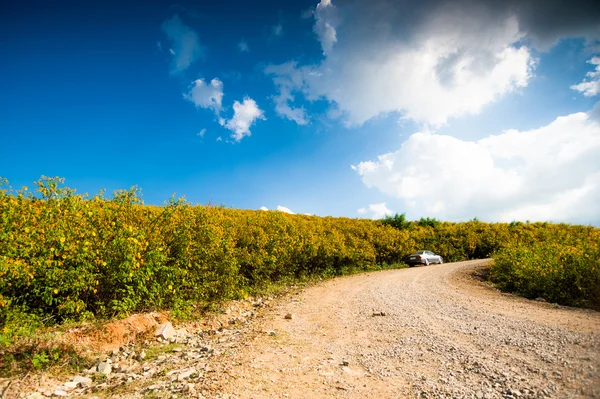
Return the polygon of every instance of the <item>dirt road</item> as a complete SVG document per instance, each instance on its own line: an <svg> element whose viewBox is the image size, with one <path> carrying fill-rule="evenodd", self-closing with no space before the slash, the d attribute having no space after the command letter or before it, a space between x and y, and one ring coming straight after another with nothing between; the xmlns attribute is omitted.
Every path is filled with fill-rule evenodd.
<svg viewBox="0 0 600 399"><path fill-rule="evenodd" d="M476 398L545 397L561 398L600 397L600 313L557 306L503 294L472 278L472 273L488 261L472 261L372 273L336 279L314 286L276 304L265 314L260 326L263 332L245 344L244 350L232 352L227 362L230 366L222 375L220 397L245 398L337 398L472 397ZM291 319L284 318L287 313L293 314Z"/></svg>
<svg viewBox="0 0 600 399"><path fill-rule="evenodd" d="M164 398L217 398L221 399L280 398L600 398L600 312L562 307L503 294L472 276L490 261L471 261L364 274L330 280L273 300L257 301L253 299L232 304L214 320L200 327L184 326L176 338L147 346L125 345L99 360L112 363L112 372L78 387L73 389L75 376L52 377L39 372L16 379L0 379L0 388L5 398L67 396L72 397L138 399L147 397Z"/></svg>

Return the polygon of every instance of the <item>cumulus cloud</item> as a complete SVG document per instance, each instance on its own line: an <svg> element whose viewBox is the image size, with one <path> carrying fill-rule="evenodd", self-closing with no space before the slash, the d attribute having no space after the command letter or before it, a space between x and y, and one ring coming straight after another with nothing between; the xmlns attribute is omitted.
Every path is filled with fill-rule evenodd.
<svg viewBox="0 0 600 399"><path fill-rule="evenodd" d="M264 206L262 206L258 209L263 211L267 211L270 210L266 207Z"/></svg>
<svg viewBox="0 0 600 399"><path fill-rule="evenodd" d="M600 7L589 1L579 0L569 3L552 0L509 0L500 2L489 0L425 0L418 2L400 2L393 0L374 0L367 2L356 0L322 0L313 10L314 28L323 50L324 58L320 63L300 66L289 62L281 65L278 72L266 68L264 72L272 76L277 90L275 105L279 116L303 123L310 119L304 110L290 105L299 94L309 101L321 98L328 101L333 109L337 109L347 126L358 126L373 118L392 113L434 128L445 124L452 118L479 113L487 105L508 94L528 85L536 65L530 46L545 50L564 37L586 37L590 43L596 43L600 37ZM582 89L593 85L594 81L583 84ZM287 78L287 84L280 83Z"/></svg>
<svg viewBox="0 0 600 399"><path fill-rule="evenodd" d="M358 2L341 3L339 14L343 14L344 25L337 19L338 8L331 1L322 0L316 8L314 30L318 34L325 56L321 64L298 67L294 62L265 68L265 73L271 75L278 91L276 105L279 115L297 121L307 121L304 111L299 118L284 106L297 94L301 94L308 100L323 98L329 101L333 108L339 109L346 124L350 126L360 125L372 118L394 112L425 125L438 126L445 124L449 118L478 113L486 105L502 96L528 84L535 62L529 49L520 42L524 36L514 15L499 16L477 3L467 9L442 3L421 17L418 24L403 20L406 7L414 3ZM408 22L399 28L397 21Z"/></svg>
<svg viewBox="0 0 600 399"><path fill-rule="evenodd" d="M234 113L233 117L227 121L223 121L225 127L233 132L230 137L237 142L241 141L245 137L251 135L250 127L255 123L257 119L266 119L263 112L252 98L246 97L242 103L235 101L233 105Z"/></svg>
<svg viewBox="0 0 600 399"><path fill-rule="evenodd" d="M391 215L393 212L387 208L385 202L381 203L371 204L366 208L361 208L357 210L358 214L368 217L372 219L381 219L387 215Z"/></svg>
<svg viewBox="0 0 600 399"><path fill-rule="evenodd" d="M201 44L197 33L182 22L178 15L174 15L171 19L167 20L162 24L161 29L167 36L173 45L169 50L173 57L171 68L171 73L176 74L185 71L193 63L204 55L204 50Z"/></svg>
<svg viewBox="0 0 600 399"><path fill-rule="evenodd" d="M586 75L587 78L580 83L576 85L571 86L571 89L581 92L584 96L589 97L597 95L600 93L600 56L595 56L587 62L596 66L594 71L588 72Z"/></svg>
<svg viewBox="0 0 600 399"><path fill-rule="evenodd" d="M200 130L201 131L197 133L197 137L198 136L203 138L207 130L208 129L204 128Z"/></svg>
<svg viewBox="0 0 600 399"><path fill-rule="evenodd" d="M363 184L403 201L411 217L431 216L451 220L467 220L476 216L482 219L507 221L516 220L545 220L600 224L600 164L597 156L600 151L600 124L594 113L579 112L558 118L547 126L527 131L510 130L475 141L464 141L448 136L429 133L414 133L397 151L379 156L377 160L362 162L352 168L361 176Z"/></svg>
<svg viewBox="0 0 600 399"><path fill-rule="evenodd" d="M246 41L243 40L238 43L238 48L240 52L246 52L246 53L250 51L250 49Z"/></svg>
<svg viewBox="0 0 600 399"><path fill-rule="evenodd" d="M279 205L278 205L276 209L278 211L290 214L296 214L289 209L289 208Z"/></svg>
<svg viewBox="0 0 600 399"><path fill-rule="evenodd" d="M223 84L219 79L215 78L211 80L210 84L206 84L203 79L198 79L192 83L188 93L183 94L184 98L194 103L198 107L212 109L217 115L221 112L222 106L222 100L224 95L223 90Z"/></svg>

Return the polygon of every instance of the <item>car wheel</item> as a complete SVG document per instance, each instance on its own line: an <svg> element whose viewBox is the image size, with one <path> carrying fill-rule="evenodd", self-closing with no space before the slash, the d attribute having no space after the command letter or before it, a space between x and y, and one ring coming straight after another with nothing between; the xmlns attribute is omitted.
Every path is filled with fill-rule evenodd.
<svg viewBox="0 0 600 399"><path fill-rule="evenodd" d="M443 263L443 259L441 256L439 259L439 264L442 264Z"/></svg>

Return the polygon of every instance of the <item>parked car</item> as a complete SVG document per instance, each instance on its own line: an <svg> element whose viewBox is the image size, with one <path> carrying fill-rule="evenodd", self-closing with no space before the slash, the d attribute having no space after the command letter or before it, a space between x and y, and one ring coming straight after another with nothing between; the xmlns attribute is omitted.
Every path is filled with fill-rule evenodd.
<svg viewBox="0 0 600 399"><path fill-rule="evenodd" d="M403 259L404 263L408 264L410 267L417 264L421 264L428 265L432 263L441 264L443 263L443 258L439 255L427 250L422 250L424 251L419 251L412 254L408 255Z"/></svg>

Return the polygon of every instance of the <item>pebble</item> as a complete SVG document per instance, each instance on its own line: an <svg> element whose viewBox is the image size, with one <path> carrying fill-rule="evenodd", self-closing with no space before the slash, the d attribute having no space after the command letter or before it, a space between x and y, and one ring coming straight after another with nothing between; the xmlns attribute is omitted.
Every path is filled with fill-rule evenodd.
<svg viewBox="0 0 600 399"><path fill-rule="evenodd" d="M112 371L112 367L111 363L107 362L100 362L97 366L97 371L105 375L109 375Z"/></svg>
<svg viewBox="0 0 600 399"><path fill-rule="evenodd" d="M170 322L165 322L158 327L155 332L155 336L162 339L166 340L170 340L174 338L176 334L176 331L173 326Z"/></svg>

